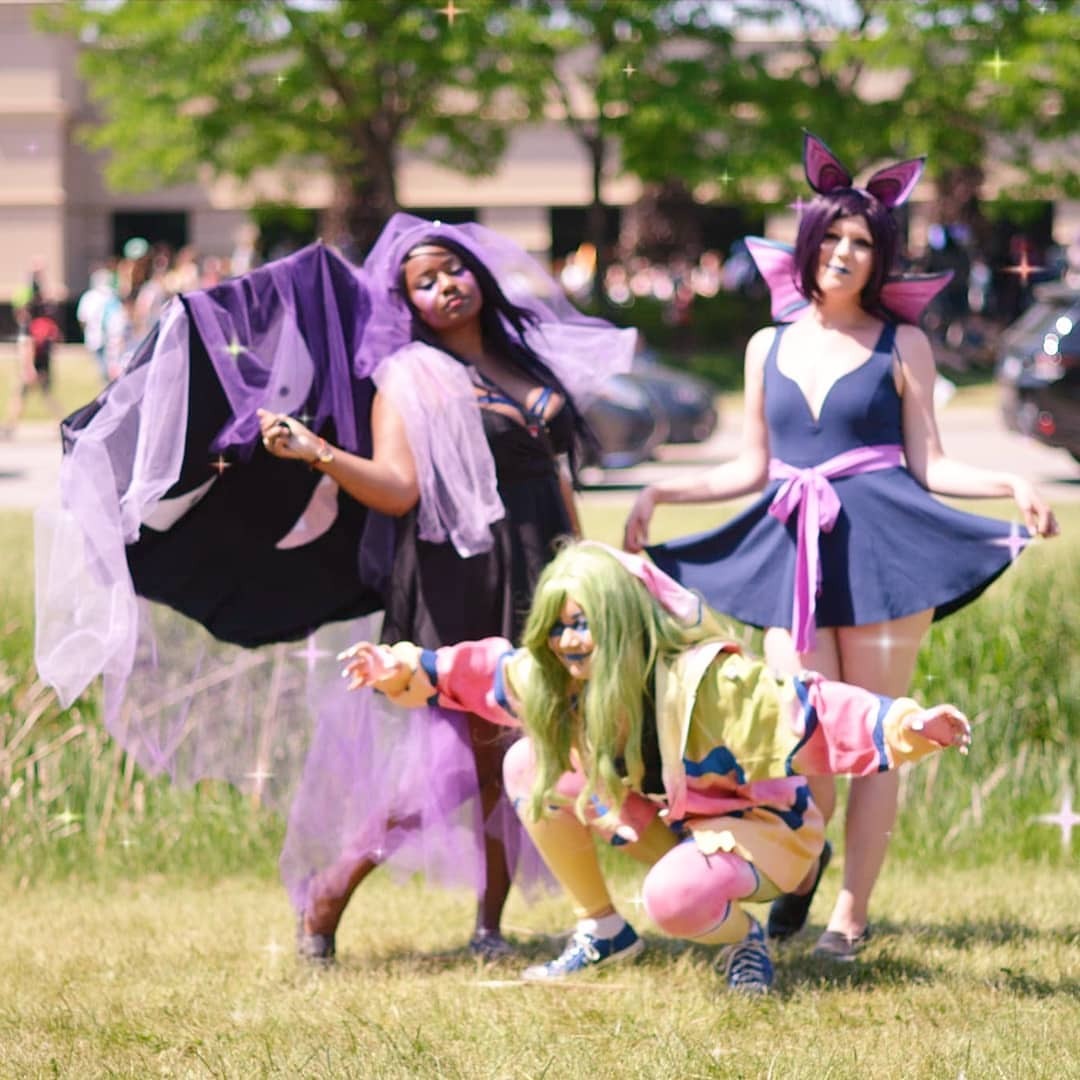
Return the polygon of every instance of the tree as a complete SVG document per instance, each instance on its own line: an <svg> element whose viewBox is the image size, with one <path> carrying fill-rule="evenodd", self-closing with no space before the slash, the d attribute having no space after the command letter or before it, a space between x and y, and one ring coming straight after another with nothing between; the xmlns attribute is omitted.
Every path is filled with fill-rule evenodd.
<svg viewBox="0 0 1080 1080"><path fill-rule="evenodd" d="M865 1L861 5L868 19L867 33L841 32L827 60L833 67L855 63L867 72L900 74L883 114L883 133L893 146L929 154L928 175L936 181L943 221L974 212L986 164L992 160L1007 182L998 196L1004 201L1080 195L1075 117L1080 109L1080 69L1075 62L1080 30L1080 17L1074 2L1007 0L991 4L958 3L954 0L908 0L899 4Z"/></svg>
<svg viewBox="0 0 1080 1080"><path fill-rule="evenodd" d="M619 153L623 170L659 184L678 176L686 185L698 182L710 171L716 95L722 82L719 72L730 62L731 33L711 17L708 0L531 0L524 0L524 6L539 17L544 48L534 49L530 84L543 86L550 112L559 116L581 143L590 164L591 197L586 222L586 239L598 253L594 287L599 300L606 255L606 213L602 185Z"/></svg>
<svg viewBox="0 0 1080 1080"><path fill-rule="evenodd" d="M77 34L84 45L79 64L104 120L86 134L90 144L111 154L105 175L114 186L137 189L194 179L201 166L246 180L260 167L294 164L327 168L336 192L331 238L367 249L397 204L396 172L401 148L413 144L455 169L477 173L491 168L504 147L506 126L525 117L536 97L516 72L513 57L524 53L534 21L525 11L473 0L467 12L450 4L441 10L401 0L180 0L151 4L127 0L114 4L71 4L45 13L48 28Z"/></svg>
<svg viewBox="0 0 1080 1080"><path fill-rule="evenodd" d="M789 89L797 118L824 138L841 158L857 168L883 156L928 154L927 176L935 182L943 221L971 211L989 161L1011 177L1002 194L1005 200L1076 196L1080 190L1076 169L1075 116L1080 105L1080 82L1075 56L1080 27L1076 4L1070 0L999 0L993 4L955 0L852 0L843 7L810 0L760 0L739 4L743 15L792 26L791 43L803 60L773 82ZM767 157L780 148L776 124L792 123L792 109L767 108L747 131ZM766 81L757 89L771 95Z"/></svg>

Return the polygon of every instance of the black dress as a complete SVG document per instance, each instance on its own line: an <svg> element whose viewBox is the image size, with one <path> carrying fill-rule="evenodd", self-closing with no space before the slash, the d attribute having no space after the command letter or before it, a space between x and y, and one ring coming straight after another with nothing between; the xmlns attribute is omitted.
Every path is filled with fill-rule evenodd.
<svg viewBox="0 0 1080 1080"><path fill-rule="evenodd" d="M495 465L498 491L507 515L492 526L493 545L490 551L463 559L450 542L430 543L418 538L415 511L400 519L391 581L387 591L383 641L410 640L426 648L497 635L516 642L527 612L538 575L554 554L554 541L571 532L571 524L560 486L557 455L568 451L574 434L570 411L564 406L545 424L526 425L502 413L481 407L483 426Z"/></svg>

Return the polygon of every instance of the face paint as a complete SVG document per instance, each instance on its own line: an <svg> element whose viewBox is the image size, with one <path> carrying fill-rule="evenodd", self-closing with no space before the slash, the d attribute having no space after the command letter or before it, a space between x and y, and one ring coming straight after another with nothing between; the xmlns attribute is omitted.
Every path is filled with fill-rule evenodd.
<svg viewBox="0 0 1080 1080"><path fill-rule="evenodd" d="M446 330L475 318L482 308L482 297L476 279L457 254L434 245L423 245L409 253L405 262L405 286L410 300L426 324L436 331Z"/></svg>
<svg viewBox="0 0 1080 1080"><path fill-rule="evenodd" d="M548 646L574 679L588 679L594 644L586 614L575 599L567 597L560 612L559 621L553 624L548 635Z"/></svg>

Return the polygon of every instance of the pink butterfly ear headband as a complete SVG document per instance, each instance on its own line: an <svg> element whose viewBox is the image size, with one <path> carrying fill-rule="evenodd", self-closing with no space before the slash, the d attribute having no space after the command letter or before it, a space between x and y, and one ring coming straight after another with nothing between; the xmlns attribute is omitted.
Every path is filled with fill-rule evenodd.
<svg viewBox="0 0 1080 1080"><path fill-rule="evenodd" d="M809 310L809 301L796 286L794 249L789 245L759 237L746 237L747 249L770 290L772 316L779 321L797 319ZM904 274L890 277L880 289L880 302L901 320L916 323L934 296L944 288L953 275L950 271L936 274ZM902 205L910 195L921 175L925 164L924 156L884 167L873 174L864 187L855 189L871 196L890 209ZM851 175L820 139L804 131L804 167L809 185L817 193L826 195L853 187Z"/></svg>
<svg viewBox="0 0 1080 1080"><path fill-rule="evenodd" d="M808 131L804 131L803 161L807 180L811 188L820 195L854 187L851 175L823 142ZM907 200L922 174L926 159L922 156L884 167L873 174L861 190L876 198L891 210Z"/></svg>

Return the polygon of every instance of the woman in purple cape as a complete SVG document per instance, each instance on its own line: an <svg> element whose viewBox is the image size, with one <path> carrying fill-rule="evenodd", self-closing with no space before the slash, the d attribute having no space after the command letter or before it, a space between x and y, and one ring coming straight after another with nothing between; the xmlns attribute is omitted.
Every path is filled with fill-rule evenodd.
<svg viewBox="0 0 1080 1080"><path fill-rule="evenodd" d="M560 454L573 461L587 429L580 413L606 376L629 366L634 335L577 313L547 274L515 244L479 226L448 227L396 214L360 272L320 245L173 304L117 383L66 423L61 505L40 514L39 668L68 701L99 671L105 674L106 724L143 765L185 782L221 776L289 814L281 871L301 921L298 945L305 956L332 957L336 925L353 889L376 864L481 893L474 947L483 954L500 951L499 916L522 849L498 780L504 744L472 720L435 710L391 711L368 694L354 707L335 678L331 656L360 629L346 620L386 608L385 632L439 645L483 633L515 635L554 538L573 530ZM307 636L303 651L282 643Z"/></svg>
<svg viewBox="0 0 1080 1080"><path fill-rule="evenodd" d="M1054 515L1023 477L964 465L944 455L934 416L934 361L927 338L912 322L948 278L890 278L899 238L890 210L906 200L922 172L922 158L885 167L860 188L822 142L807 134L803 150L807 177L817 196L802 214L795 251L760 239L747 242L773 293L773 314L781 323L755 333L746 351L744 445L737 458L702 478L675 480L646 487L635 502L626 525L625 546L635 552L646 546L649 521L656 503L725 500L765 489L761 498L720 530L647 549L659 566L723 612L765 630L765 655L778 671L813 670L881 694L903 697L910 683L919 647L931 623L975 599L1010 563L1031 537L1055 534ZM853 779L846 813L844 885L815 953L832 959L850 961L869 935L868 905L896 813L898 784L895 772ZM780 939L801 930L830 852L829 847L795 893L773 903L769 934ZM930 495L1014 498L1026 527L954 511ZM817 778L810 782L814 798L829 818L837 801L832 780Z"/></svg>

